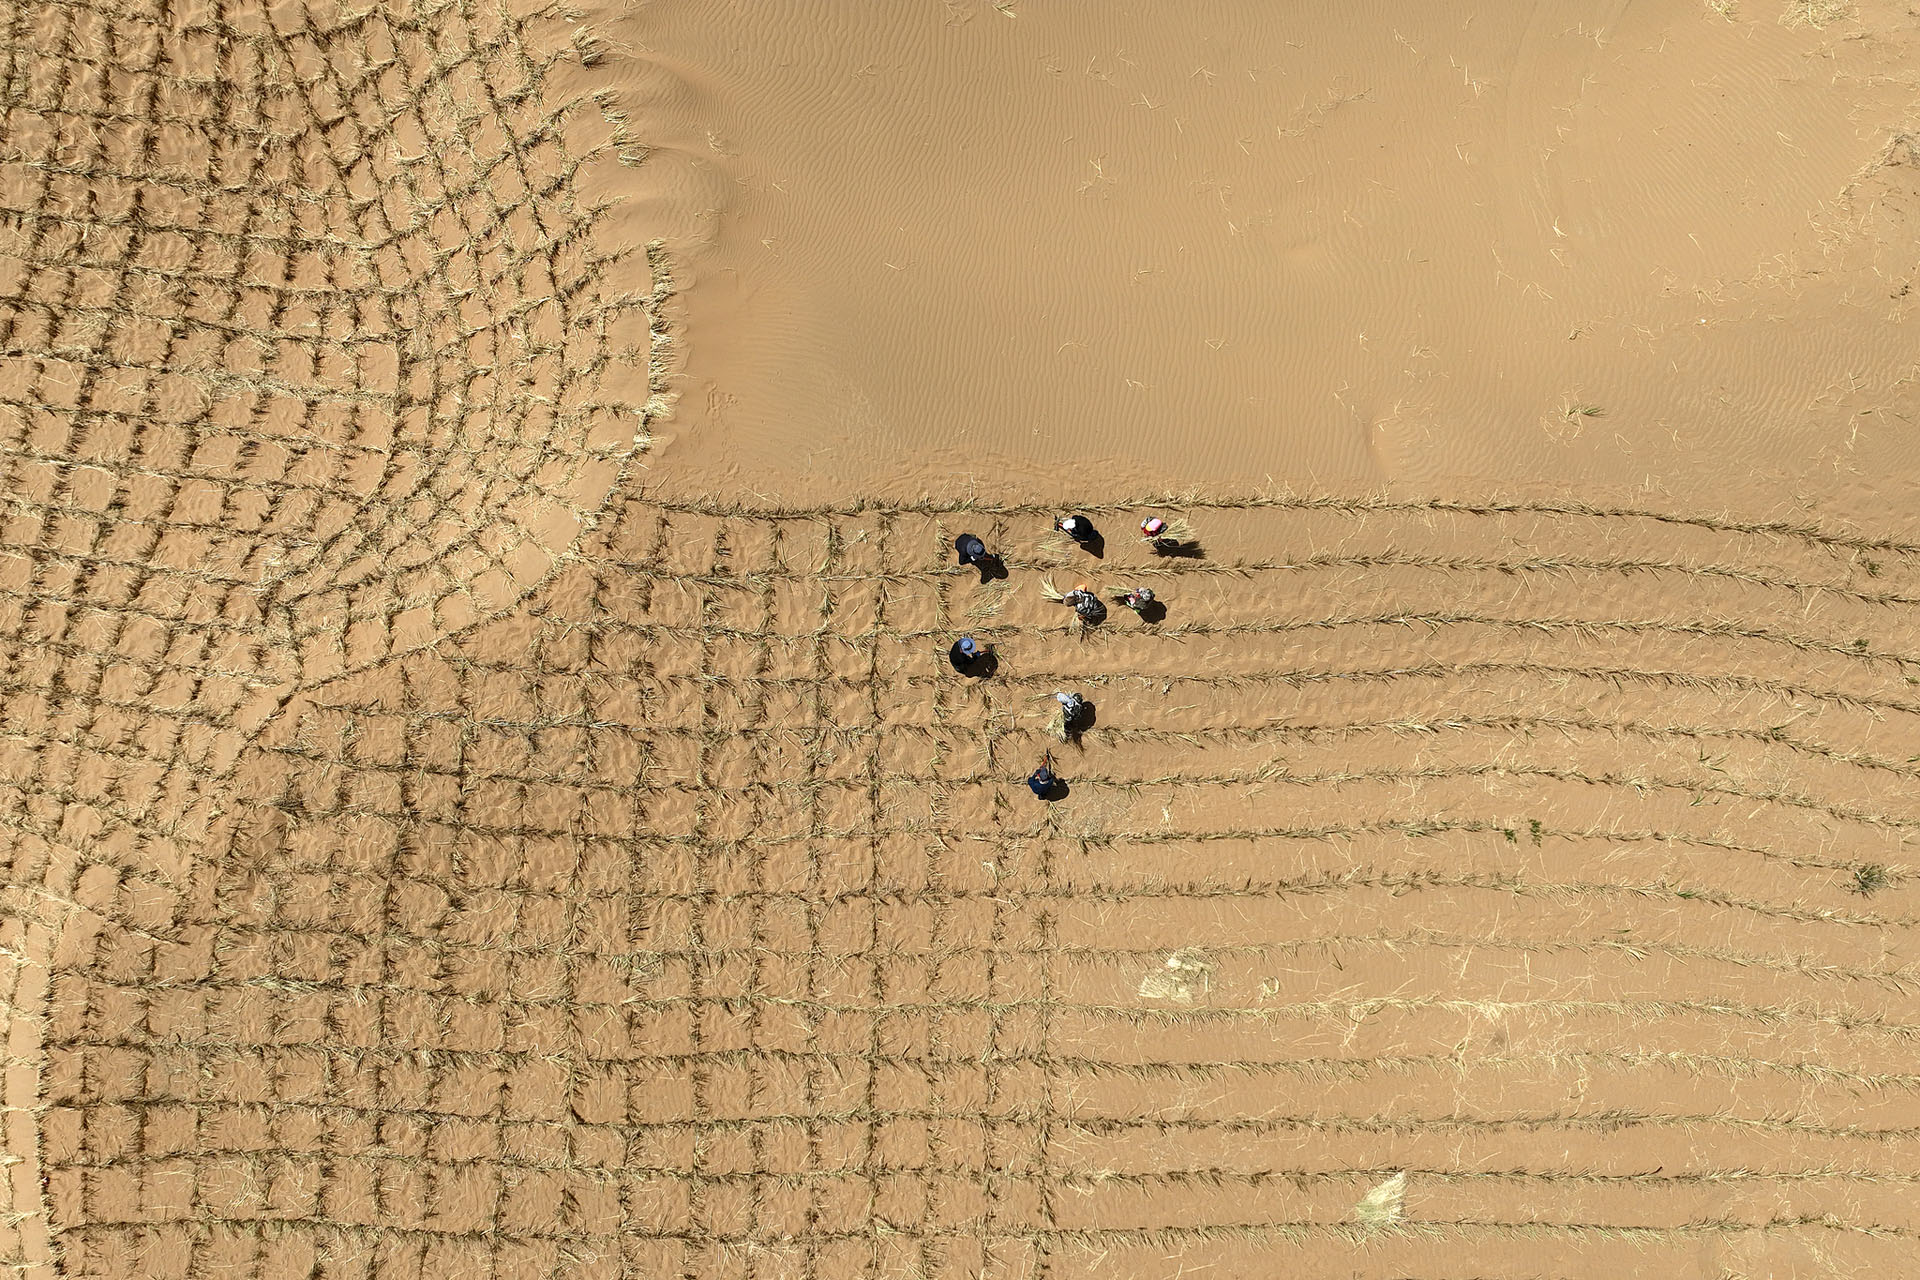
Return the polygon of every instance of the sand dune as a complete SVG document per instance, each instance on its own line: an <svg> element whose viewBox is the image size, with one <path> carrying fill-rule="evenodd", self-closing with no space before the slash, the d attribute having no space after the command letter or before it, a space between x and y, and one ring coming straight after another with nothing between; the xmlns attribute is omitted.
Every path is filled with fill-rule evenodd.
<svg viewBox="0 0 1920 1280"><path fill-rule="evenodd" d="M611 41L607 69L655 149L649 164L619 177L633 223L674 246L689 333L679 415L655 481L683 492L739 485L781 499L857 490L909 498L959 482L1037 497L1061 489L1285 484L1481 493L1489 483L1629 485L1690 500L1734 482L1763 502L1793 493L1807 471L1873 477L1912 468L1914 318L1907 299L1913 202L1911 22L1896 5L1794 7L1563 2L1508 6L1387 5L1285 15L1227 0L1176 6L1011 3L898 6L879 16L834 3L724 7L657 0L588 14Z"/></svg>

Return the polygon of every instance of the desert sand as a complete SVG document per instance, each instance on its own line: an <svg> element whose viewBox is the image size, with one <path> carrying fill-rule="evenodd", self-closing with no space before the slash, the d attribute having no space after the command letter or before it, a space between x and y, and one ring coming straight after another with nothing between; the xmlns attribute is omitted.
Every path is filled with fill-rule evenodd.
<svg viewBox="0 0 1920 1280"><path fill-rule="evenodd" d="M0 5L0 838L6 1046L0 1258L17 1277L628 1278L1803 1277L1916 1275L1920 566L1914 497L1914 18L1888 3L1403 5L1288 13L1235 4L636 5L628 9L150 5ZM1080 627L1046 590L1154 588L1165 610ZM946 655L963 632L995 646L993 673L964 678ZM1182 553L1158 556L1133 531L1153 513L1185 524ZM1000 553L1004 577L954 564L962 531ZM1051 531L1073 509L1105 533L1096 555ZM1023 781L1048 752L1066 785L1046 804ZM1053 722L1058 688L1093 704L1078 735Z"/></svg>
<svg viewBox="0 0 1920 1280"><path fill-rule="evenodd" d="M1176 6L1046 2L911 4L881 20L837 2L761 7L656 0L586 12L608 42L607 63L577 81L617 84L652 154L617 180L635 236L668 236L689 328L679 402L649 477L661 487L805 501L856 490L902 498L952 490L1049 502L1070 493L1272 489L1483 496L1489 489L1626 487L1676 503L1779 500L1804 500L1807 481L1910 473L1920 325L1910 296L1915 188L1913 19L1900 4L1579 0L1509 5L1385 4L1302 12L1225 0Z"/></svg>

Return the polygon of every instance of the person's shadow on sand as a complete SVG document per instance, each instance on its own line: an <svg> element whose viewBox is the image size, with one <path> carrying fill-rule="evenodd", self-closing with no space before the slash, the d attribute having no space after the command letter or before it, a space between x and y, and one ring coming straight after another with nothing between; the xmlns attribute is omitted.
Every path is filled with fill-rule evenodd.
<svg viewBox="0 0 1920 1280"><path fill-rule="evenodd" d="M950 649L948 655L951 664L962 676L981 679L989 678L997 672L997 656L990 648L970 657L961 650L957 641Z"/></svg>
<svg viewBox="0 0 1920 1280"><path fill-rule="evenodd" d="M1164 604L1156 600L1148 603L1136 610L1138 616L1145 624L1157 624L1165 620L1167 616L1167 609Z"/></svg>
<svg viewBox="0 0 1920 1280"><path fill-rule="evenodd" d="M1055 522L1054 529L1068 538L1077 546L1086 551L1096 559L1104 559L1105 537L1085 515L1073 514Z"/></svg>
<svg viewBox="0 0 1920 1280"><path fill-rule="evenodd" d="M1082 699L1077 713L1064 721L1063 728L1068 741L1077 747L1082 746L1081 738L1090 729L1094 727L1097 721L1097 707L1091 700Z"/></svg>
<svg viewBox="0 0 1920 1280"><path fill-rule="evenodd" d="M1006 580L1010 576L1005 562L998 554L986 553L972 563L978 571L980 584L984 584L997 580Z"/></svg>

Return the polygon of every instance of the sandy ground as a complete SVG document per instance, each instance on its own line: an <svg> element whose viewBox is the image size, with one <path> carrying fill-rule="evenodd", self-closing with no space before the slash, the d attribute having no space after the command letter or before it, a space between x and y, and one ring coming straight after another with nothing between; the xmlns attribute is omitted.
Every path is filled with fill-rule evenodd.
<svg viewBox="0 0 1920 1280"><path fill-rule="evenodd" d="M1209 2L1151 13L1067 5L695 7L667 0L618 14L438 8L0 6L0 832L5 1151L0 1257L17 1277L590 1278L1791 1277L1916 1275L1916 837L1920 816L1920 531L1912 522L1913 18L1892 6L1551 4L1474 17L1433 5L1286 18ZM1080 628L1042 590L1153 586L1166 610ZM1187 554L1156 557L1131 531L1151 511L1189 523ZM990 677L956 675L946 647L965 630L996 646ZM1048 531L1069 501L1106 533L1096 557ZM1085 693L1093 721L1069 741L1049 722L1056 688ZM963 530L1003 555L1004 578L952 563ZM1021 781L1050 750L1066 793L1043 805Z"/></svg>
<svg viewBox="0 0 1920 1280"><path fill-rule="evenodd" d="M1259 4L952 3L897 6L884 20L832 0L776 6L655 0L587 10L609 42L607 67L655 152L649 165L618 177L632 227L670 238L691 328L677 420L665 430L653 482L675 490L810 501L855 488L903 499L955 491L1053 501L1063 492L1291 488L1483 495L1491 488L1628 487L1671 504L1802 500L1809 472L1840 490L1912 468L1920 325L1911 296L1916 212L1914 18L1903 4L1579 0L1503 5L1378 3L1278 14Z"/></svg>

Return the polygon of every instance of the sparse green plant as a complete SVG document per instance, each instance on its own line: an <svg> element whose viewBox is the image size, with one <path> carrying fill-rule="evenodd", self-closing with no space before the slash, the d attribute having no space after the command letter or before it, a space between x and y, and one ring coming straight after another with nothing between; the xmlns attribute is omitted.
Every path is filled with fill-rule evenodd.
<svg viewBox="0 0 1920 1280"><path fill-rule="evenodd" d="M1888 884L1890 878L1888 870L1883 864L1869 863L1857 867L1853 874L1853 891L1862 896L1870 896Z"/></svg>

